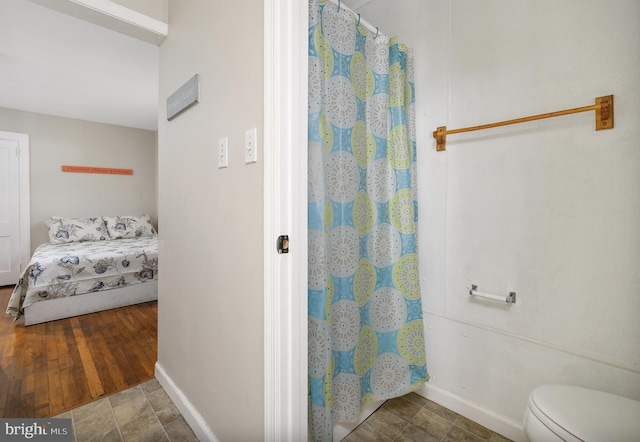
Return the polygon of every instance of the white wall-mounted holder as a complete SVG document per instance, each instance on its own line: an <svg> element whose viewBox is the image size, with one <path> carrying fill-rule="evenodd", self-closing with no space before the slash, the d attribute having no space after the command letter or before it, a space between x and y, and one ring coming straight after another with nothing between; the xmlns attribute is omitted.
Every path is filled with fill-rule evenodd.
<svg viewBox="0 0 640 442"><path fill-rule="evenodd" d="M471 285L471 289L469 291L469 295L491 300L509 303L512 304L516 303L516 292L509 292L509 294L505 296L503 295L498 295L480 292L477 289L477 285Z"/></svg>

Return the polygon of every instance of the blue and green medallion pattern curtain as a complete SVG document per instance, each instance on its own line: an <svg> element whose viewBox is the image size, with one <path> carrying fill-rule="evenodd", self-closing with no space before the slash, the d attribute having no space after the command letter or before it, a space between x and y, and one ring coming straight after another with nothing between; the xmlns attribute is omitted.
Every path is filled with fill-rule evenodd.
<svg viewBox="0 0 640 442"><path fill-rule="evenodd" d="M357 419L362 405L370 401L392 398L408 393L428 379L426 364L416 234L417 209L416 192L416 162L413 60L411 52L395 38L367 31L352 13L324 0L311 0L309 38L309 319L309 345L310 431L315 441L331 440L333 420L353 421Z"/></svg>

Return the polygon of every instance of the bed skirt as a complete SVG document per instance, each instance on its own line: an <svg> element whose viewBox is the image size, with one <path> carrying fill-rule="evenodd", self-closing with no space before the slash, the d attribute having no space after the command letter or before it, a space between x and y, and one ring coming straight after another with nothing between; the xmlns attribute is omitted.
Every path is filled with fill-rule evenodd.
<svg viewBox="0 0 640 442"><path fill-rule="evenodd" d="M158 281L150 281L145 283L132 285L109 290L49 300L45 302L36 302L24 309L24 325L26 326L59 319L125 306L156 300L157 296Z"/></svg>

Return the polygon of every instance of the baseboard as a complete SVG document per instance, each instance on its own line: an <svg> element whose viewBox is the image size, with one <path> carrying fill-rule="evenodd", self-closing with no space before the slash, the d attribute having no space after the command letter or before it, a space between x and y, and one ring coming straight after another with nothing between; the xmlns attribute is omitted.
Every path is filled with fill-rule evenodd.
<svg viewBox="0 0 640 442"><path fill-rule="evenodd" d="M179 388L175 384L160 364L156 361L155 368L155 376L161 385L172 400L182 415L197 437L199 441L219 442L211 430L206 423L204 419Z"/></svg>
<svg viewBox="0 0 640 442"><path fill-rule="evenodd" d="M416 393L488 428L493 431L502 435L516 442L528 442L522 424L506 417L499 415L492 411L483 408L473 403L450 392L428 383L416 389Z"/></svg>

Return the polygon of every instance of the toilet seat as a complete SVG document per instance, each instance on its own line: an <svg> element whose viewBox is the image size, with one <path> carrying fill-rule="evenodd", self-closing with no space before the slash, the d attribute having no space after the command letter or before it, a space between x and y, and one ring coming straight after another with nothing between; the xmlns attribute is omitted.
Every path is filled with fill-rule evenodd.
<svg viewBox="0 0 640 442"><path fill-rule="evenodd" d="M634 442L640 440L640 402L600 391L565 385L544 385L534 389L529 398L529 408L539 421L561 438L567 441L575 442L584 441L614 441L621 442L625 441Z"/></svg>

